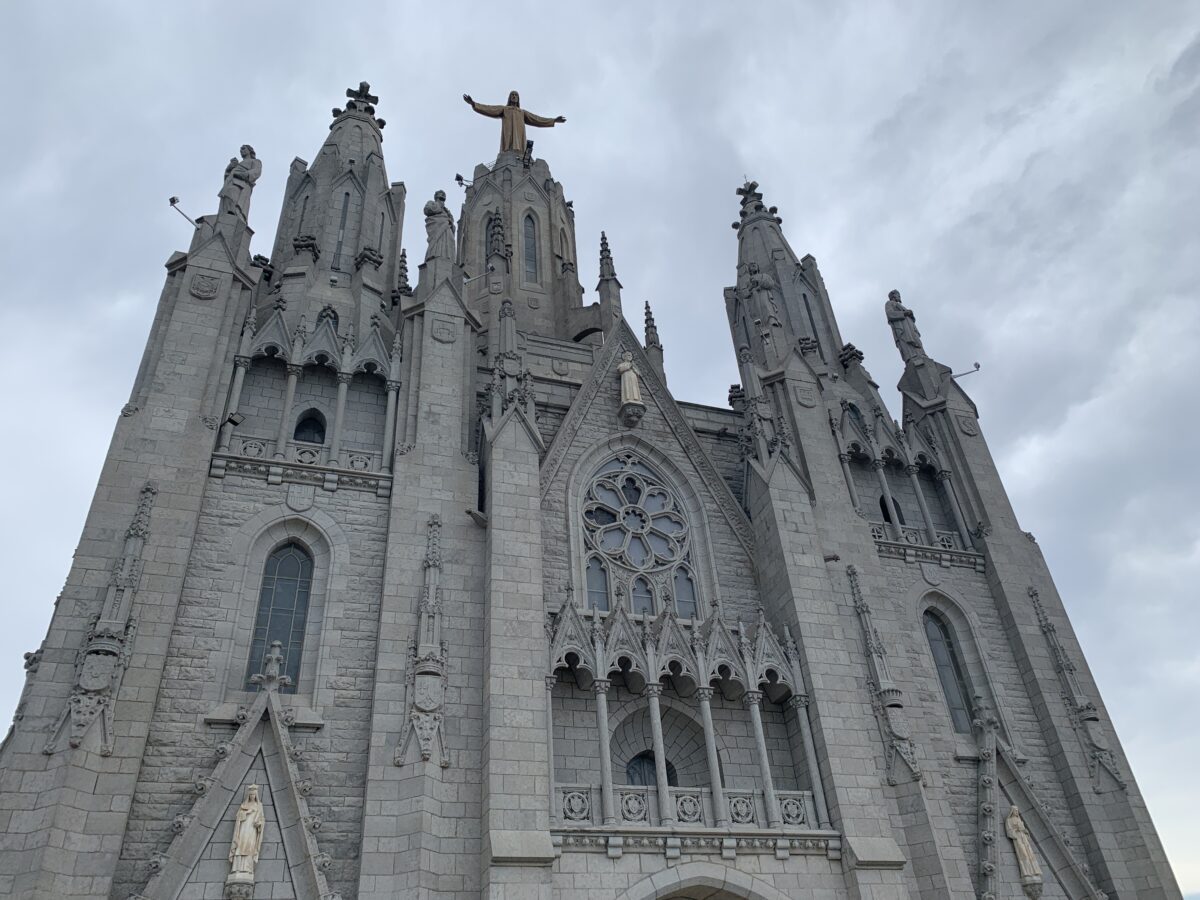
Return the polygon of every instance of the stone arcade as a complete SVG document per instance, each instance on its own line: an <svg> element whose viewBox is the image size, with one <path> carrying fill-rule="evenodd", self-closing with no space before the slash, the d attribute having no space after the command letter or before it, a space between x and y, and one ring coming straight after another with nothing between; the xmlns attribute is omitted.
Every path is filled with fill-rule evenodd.
<svg viewBox="0 0 1200 900"><path fill-rule="evenodd" d="M1173 876L1037 544L1019 525L989 454L972 401L923 345L914 314L893 292L884 309L904 361L902 423L892 419L855 346L844 342L815 259L796 256L754 181L738 189L737 268L723 294L741 379L722 409L677 400L667 388L663 345L648 305L642 337L625 318L613 251L601 235L598 302L583 303L573 211L562 186L517 134L559 122L510 106L471 106L504 122L500 156L476 167L457 212L441 191L424 193L427 239L412 287L402 228L407 188L386 176L376 98L366 82L348 92L313 163L293 160L271 257L249 255L251 195L262 165L248 145L229 163L214 214L200 218L189 251L174 254L132 395L121 413L82 538L45 642L26 657L26 688L0 756L0 895L28 898L492 898L499 899L1180 897Z"/></svg>

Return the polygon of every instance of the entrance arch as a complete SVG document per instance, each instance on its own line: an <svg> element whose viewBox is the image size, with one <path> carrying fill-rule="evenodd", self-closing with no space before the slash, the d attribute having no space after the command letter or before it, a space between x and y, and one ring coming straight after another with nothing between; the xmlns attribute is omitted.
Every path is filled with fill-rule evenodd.
<svg viewBox="0 0 1200 900"><path fill-rule="evenodd" d="M619 896L616 900L794 900L760 878L715 863L703 862L690 862L673 868L660 871L635 884Z"/></svg>

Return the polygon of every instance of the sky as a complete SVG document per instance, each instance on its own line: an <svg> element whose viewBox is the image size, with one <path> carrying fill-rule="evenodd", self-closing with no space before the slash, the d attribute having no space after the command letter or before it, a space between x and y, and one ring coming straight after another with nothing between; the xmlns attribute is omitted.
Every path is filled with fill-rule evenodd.
<svg viewBox="0 0 1200 900"><path fill-rule="evenodd" d="M964 380L1023 527L1037 535L1184 892L1200 897L1200 779L1194 778L1200 689L1200 484L1194 448L1200 436L1195 389L1200 373L1200 6L1187 2L909 2L708 4L669 2L432 4L359 2L343 8L297 2L247 4L29 4L7 6L0 46L0 85L10 138L0 143L0 374L17 438L1 443L0 562L9 573L0 642L0 710L14 709L22 682L21 653L39 646L70 561L119 410L127 399L171 252L188 247L191 228L166 202L174 194L191 216L214 212L224 165L242 143L253 143L264 169L250 209L255 251L269 254L289 161L313 158L346 87L367 79L379 97L389 178L408 184L407 247L419 258L425 244L419 208L438 188L460 197L453 177L495 157L499 124L470 113L460 95L498 104L517 88L527 109L569 121L529 135L575 205L581 280L593 301L600 229L607 231L628 310L652 302L677 398L721 406L737 375L721 294L735 280L737 188L748 175L778 210L793 248L817 257L845 339L857 344L896 416L900 365L881 307L892 287L915 312L929 353L958 371L982 365Z"/></svg>

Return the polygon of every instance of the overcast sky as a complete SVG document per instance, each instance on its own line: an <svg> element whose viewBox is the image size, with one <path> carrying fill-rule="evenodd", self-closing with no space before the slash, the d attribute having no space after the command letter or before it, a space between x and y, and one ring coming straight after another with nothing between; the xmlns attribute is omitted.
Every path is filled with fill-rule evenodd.
<svg viewBox="0 0 1200 900"><path fill-rule="evenodd" d="M607 230L629 311L654 303L671 384L680 399L722 405L736 374L721 293L735 279L737 187L748 174L779 212L794 249L817 256L846 340L856 343L897 416L899 363L881 308L893 286L916 312L928 352L959 371L979 360L983 369L965 380L1019 516L1044 550L1185 893L1200 892L1200 779L1195 778L1200 682L1200 479L1196 454L1200 331L1200 6L1186 2L1083 2L786 4L600 3L580 13L512 1L452 9L450 4L29 4L5 9L0 71L8 138L0 144L0 329L9 439L2 444L3 563L8 573L0 642L0 710L13 709L22 682L20 653L38 646L69 565L115 421L132 383L171 251L188 247L191 229L165 202L174 193L191 216L214 212L224 164L244 141L254 145L265 169L253 197L254 252L269 253L288 164L295 155L312 161L346 87L367 79L380 98L389 178L408 183L407 247L419 259L425 246L419 206L439 188L459 197L452 176L496 155L499 124L471 114L459 95L498 104L516 87L528 109L570 121L530 135L576 206L581 280L594 300L599 230Z"/></svg>

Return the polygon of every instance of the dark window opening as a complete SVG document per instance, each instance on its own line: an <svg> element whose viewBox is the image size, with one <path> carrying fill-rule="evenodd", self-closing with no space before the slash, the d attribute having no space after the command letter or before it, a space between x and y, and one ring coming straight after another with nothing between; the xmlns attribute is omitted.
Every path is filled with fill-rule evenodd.
<svg viewBox="0 0 1200 900"><path fill-rule="evenodd" d="M886 496L880 496L879 503L884 522L891 524L893 522ZM893 497L892 503L895 507L896 513L899 520L897 524L904 526L906 523L902 510Z"/></svg>
<svg viewBox="0 0 1200 900"><path fill-rule="evenodd" d="M587 563L586 580L587 603L589 608L606 613L609 609L608 575L604 567L598 558L594 557Z"/></svg>
<svg viewBox="0 0 1200 900"><path fill-rule="evenodd" d="M536 240L536 226L532 215L526 215L523 225L523 243L524 275L527 282L538 283L538 262Z"/></svg>
<svg viewBox="0 0 1200 900"><path fill-rule="evenodd" d="M652 615L654 611L654 599L648 582L640 577L634 580L631 593L632 603L632 612L636 614L643 614Z"/></svg>
<svg viewBox="0 0 1200 900"><path fill-rule="evenodd" d="M318 414L310 413L302 417L297 424L293 436L293 440L319 444L323 444L325 440L325 425L323 420Z"/></svg>
<svg viewBox="0 0 1200 900"><path fill-rule="evenodd" d="M634 786L656 786L657 782L655 767L655 757L652 750L646 750L634 757L626 766L626 784ZM677 772L673 764L667 759L666 764L668 786L673 787L678 786Z"/></svg>

